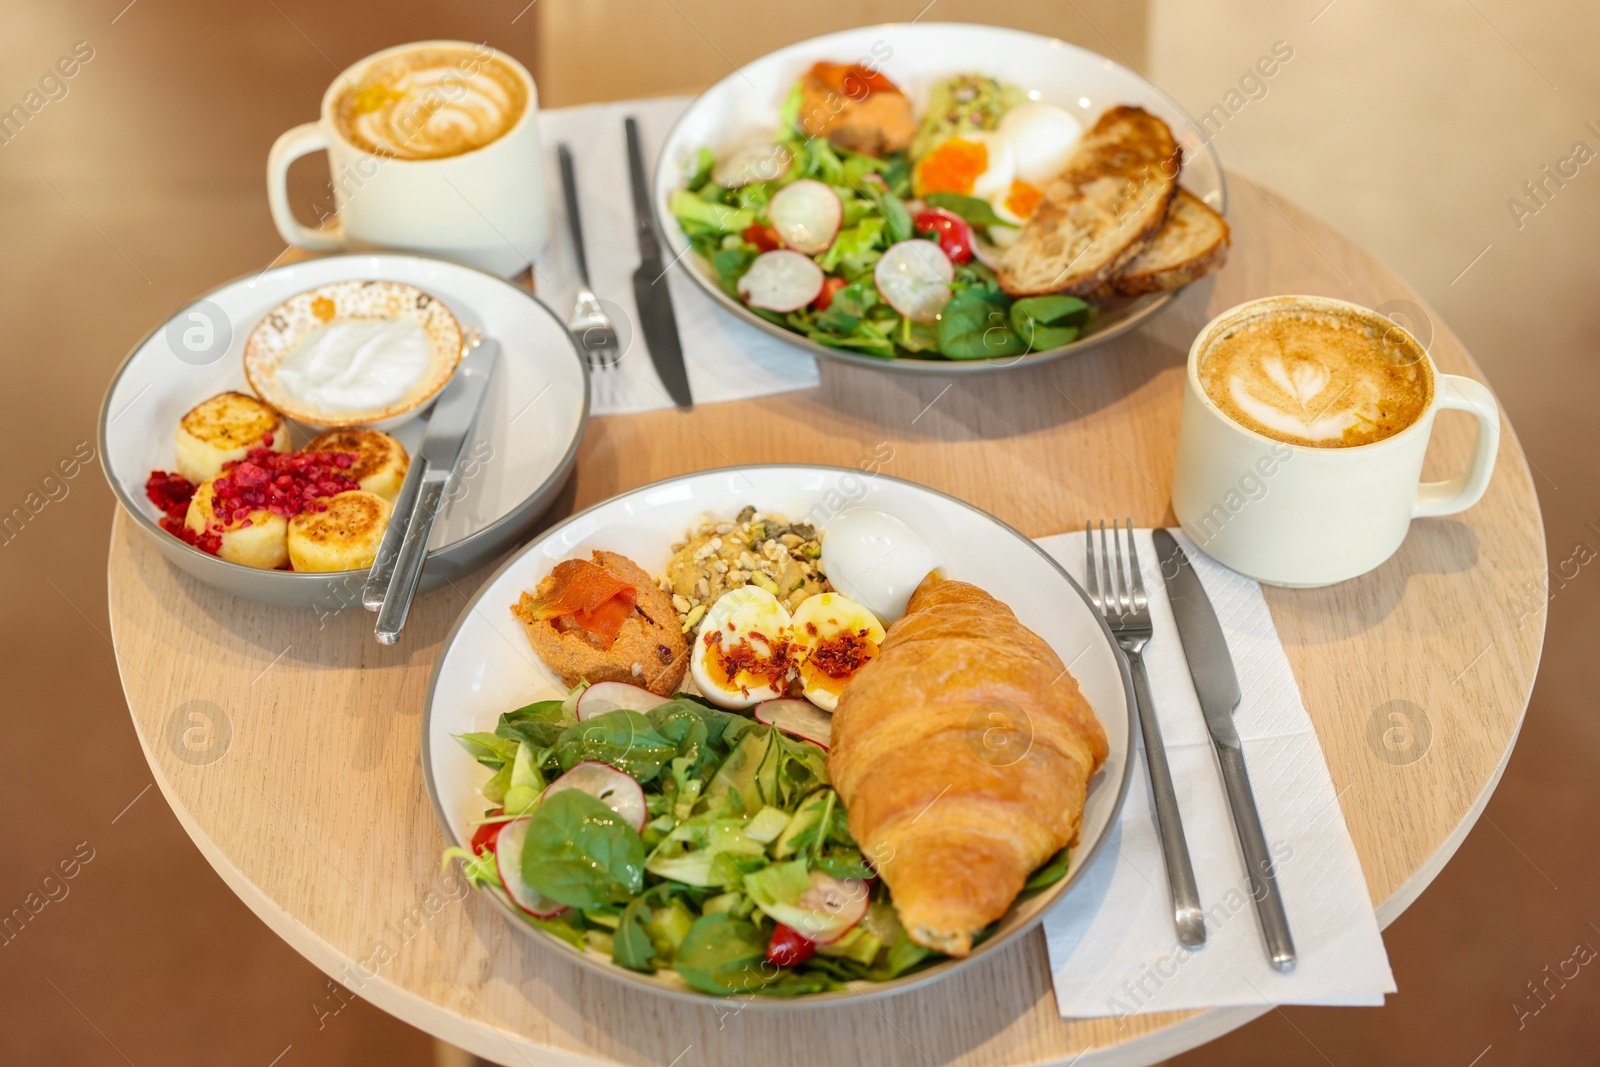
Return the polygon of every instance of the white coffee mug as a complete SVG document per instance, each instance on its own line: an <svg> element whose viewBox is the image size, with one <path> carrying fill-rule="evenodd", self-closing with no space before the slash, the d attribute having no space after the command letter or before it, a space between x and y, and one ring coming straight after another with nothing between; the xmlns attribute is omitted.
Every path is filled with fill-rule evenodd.
<svg viewBox="0 0 1600 1067"><path fill-rule="evenodd" d="M1367 316L1386 329L1401 329L1378 312L1323 296L1281 296L1248 302L1222 313L1197 334L1188 357L1172 497L1174 511L1184 530L1208 554L1235 571L1267 584L1314 588L1354 578L1384 563L1401 544L1414 517L1443 516L1463 511L1481 499L1492 475L1500 438L1499 407L1488 388L1472 379L1440 373L1421 345L1416 346L1431 378L1432 398L1414 422L1387 438L1354 447L1311 447L1284 442L1239 425L1214 403L1201 384L1200 362L1215 336L1242 319L1269 310L1326 310ZM1421 470L1436 415L1440 409L1467 411L1479 421L1475 444L1467 470L1444 482L1420 482Z"/></svg>
<svg viewBox="0 0 1600 1067"><path fill-rule="evenodd" d="M542 252L547 244L550 224L534 80L521 63L480 43L430 41L397 46L364 58L340 74L323 96L320 120L286 131L270 150L267 172L269 203L274 223L285 242L312 252L378 249L417 251L460 261L508 278L518 273ZM517 75L526 88L526 108L511 129L486 145L457 155L428 159L400 158L369 153L342 135L333 117L340 93L360 80L371 65L399 53L428 49L463 50L479 57L494 57ZM287 196L286 177L290 164L301 155L327 150L337 210L335 224L322 230L305 226L295 219Z"/></svg>

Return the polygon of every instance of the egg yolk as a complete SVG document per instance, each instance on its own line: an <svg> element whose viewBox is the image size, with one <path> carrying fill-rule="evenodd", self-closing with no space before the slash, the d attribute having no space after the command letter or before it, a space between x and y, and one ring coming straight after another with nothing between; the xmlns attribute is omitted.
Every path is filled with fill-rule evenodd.
<svg viewBox="0 0 1600 1067"><path fill-rule="evenodd" d="M746 639L730 645L724 643L722 631L705 634L703 640L708 650L707 661L708 673L713 682L726 691L748 694L751 683L763 685L781 692L785 686L792 666L793 650L789 642L780 640L765 653L758 650ZM763 641L769 640L762 634Z"/></svg>
<svg viewBox="0 0 1600 1067"><path fill-rule="evenodd" d="M1013 213L1016 217L1026 219L1032 214L1042 200L1042 191L1029 183L1018 180L1012 182L1004 202L1007 209Z"/></svg>
<svg viewBox="0 0 1600 1067"><path fill-rule="evenodd" d="M917 165L915 172L915 183L918 196L942 191L971 196L977 180L987 169L989 163L987 146L981 143L953 136L924 157Z"/></svg>

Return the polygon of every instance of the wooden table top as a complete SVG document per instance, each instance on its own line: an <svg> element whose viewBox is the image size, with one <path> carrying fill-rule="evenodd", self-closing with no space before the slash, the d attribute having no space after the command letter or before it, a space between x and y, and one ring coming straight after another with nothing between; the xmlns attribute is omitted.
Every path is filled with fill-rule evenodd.
<svg viewBox="0 0 1600 1067"><path fill-rule="evenodd" d="M511 928L488 901L461 893L439 870L443 840L423 791L418 749L425 687L443 636L490 569L419 599L400 644L386 649L372 639L373 616L355 607L330 617L234 599L174 570L119 511L112 530L108 575L112 631L130 712L159 788L203 853L236 893L285 940L358 995L435 1035L502 1064L954 1063L984 1067L1043 1063L1148 1064L1213 1038L1268 1010L1264 1007L1068 1021L1057 1017L1042 932L922 991L853 1005L774 1013L725 1002L698 1008L630 991ZM866 463L968 500L1034 537L1080 528L1086 520L1130 515L1137 525L1174 524L1169 499L1184 361L1191 337L1219 310L1271 293L1321 293L1375 306L1421 298L1379 263L1299 208L1232 175L1232 262L1218 275L1193 286L1144 330L1074 358L977 379L907 378L824 362L819 389L709 407L592 420L570 486L548 521L655 479L706 468L754 462ZM1509 758L1535 677L1545 616L1525 603L1546 564L1538 502L1520 446L1508 425L1493 480L1481 504L1456 518L1418 520L1395 558L1365 577L1318 591L1267 590L1267 599L1322 745L1381 923L1391 922L1437 874L1476 821ZM1469 417L1441 415L1427 466L1434 479L1465 467L1473 433ZM1431 351L1443 372L1483 376L1448 329L1433 320ZM184 736L196 711L216 724L214 734Z"/></svg>

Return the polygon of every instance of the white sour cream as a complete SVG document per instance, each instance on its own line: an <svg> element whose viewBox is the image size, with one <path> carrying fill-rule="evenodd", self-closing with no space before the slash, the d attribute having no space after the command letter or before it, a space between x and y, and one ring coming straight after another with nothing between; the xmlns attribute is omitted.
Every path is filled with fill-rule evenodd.
<svg viewBox="0 0 1600 1067"><path fill-rule="evenodd" d="M429 369L432 345L423 326L409 319L337 319L307 334L279 365L275 378L280 389L305 410L332 415L376 412L406 399Z"/></svg>

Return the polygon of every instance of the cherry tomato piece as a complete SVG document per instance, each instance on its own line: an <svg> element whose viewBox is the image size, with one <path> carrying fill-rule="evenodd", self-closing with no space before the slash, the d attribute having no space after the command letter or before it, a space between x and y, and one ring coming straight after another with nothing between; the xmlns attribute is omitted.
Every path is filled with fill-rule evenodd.
<svg viewBox="0 0 1600 1067"><path fill-rule="evenodd" d="M794 929L782 924L776 924L766 954L766 960L775 965L783 967L796 966L811 958L815 953L816 945Z"/></svg>
<svg viewBox="0 0 1600 1067"><path fill-rule="evenodd" d="M819 294L813 301L811 306L818 311L826 310L831 304L835 293L849 284L847 280L841 277L830 276L825 279L823 287Z"/></svg>
<svg viewBox="0 0 1600 1067"><path fill-rule="evenodd" d="M973 257L974 237L972 228L964 219L950 211L939 208L931 208L918 213L913 220L914 228L920 233L931 233L941 248L953 263L966 263Z"/></svg>
<svg viewBox="0 0 1600 1067"><path fill-rule="evenodd" d="M470 851L476 855L493 854L496 837L505 824L498 822L489 822L480 825L476 828L470 843ZM503 814L503 809L496 809L489 815L496 816Z"/></svg>
<svg viewBox="0 0 1600 1067"><path fill-rule="evenodd" d="M754 245L762 252L777 250L784 247L777 231L769 225L753 224L745 229L741 234L744 240Z"/></svg>

